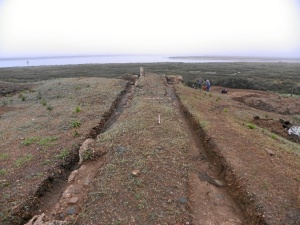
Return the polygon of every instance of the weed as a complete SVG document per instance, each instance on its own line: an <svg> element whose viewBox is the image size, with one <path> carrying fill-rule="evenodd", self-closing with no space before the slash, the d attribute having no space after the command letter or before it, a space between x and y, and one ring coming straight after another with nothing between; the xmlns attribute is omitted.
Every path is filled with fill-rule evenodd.
<svg viewBox="0 0 300 225"><path fill-rule="evenodd" d="M42 105L45 106L47 105L47 103L45 99L42 99L41 102Z"/></svg>
<svg viewBox="0 0 300 225"><path fill-rule="evenodd" d="M8 153L0 153L0 161L5 160L6 160L11 157L9 155Z"/></svg>
<svg viewBox="0 0 300 225"><path fill-rule="evenodd" d="M87 149L82 155L83 159L86 160L92 160L94 157L94 153L91 149Z"/></svg>
<svg viewBox="0 0 300 225"><path fill-rule="evenodd" d="M222 110L226 113L229 111L227 110L229 109L225 108Z"/></svg>
<svg viewBox="0 0 300 225"><path fill-rule="evenodd" d="M218 96L216 99L217 102L221 100L220 96L219 98Z"/></svg>
<svg viewBox="0 0 300 225"><path fill-rule="evenodd" d="M76 113L79 113L81 110L80 106L77 106L75 110Z"/></svg>
<svg viewBox="0 0 300 225"><path fill-rule="evenodd" d="M79 137L80 135L80 133L76 130L74 130L73 135L73 137Z"/></svg>
<svg viewBox="0 0 300 225"><path fill-rule="evenodd" d="M271 137L272 139L277 140L277 135L276 134L272 134Z"/></svg>
<svg viewBox="0 0 300 225"><path fill-rule="evenodd" d="M47 110L52 111L53 110L53 106L49 105L47 106Z"/></svg>
<svg viewBox="0 0 300 225"><path fill-rule="evenodd" d="M75 128L79 128L81 126L81 122L77 121L72 121L74 122L71 122L72 127Z"/></svg>
<svg viewBox="0 0 300 225"><path fill-rule="evenodd" d="M69 151L68 150L64 148L64 150L63 148L59 154L58 156L57 154L57 158L62 159L66 159L68 157L69 153Z"/></svg>
<svg viewBox="0 0 300 225"><path fill-rule="evenodd" d="M34 142L38 140L38 138L37 137L33 137L31 138L27 138L23 141L22 142L23 145L28 146L32 144Z"/></svg>
<svg viewBox="0 0 300 225"><path fill-rule="evenodd" d="M22 101L25 101L26 99L26 97L22 95L21 98Z"/></svg>
<svg viewBox="0 0 300 225"><path fill-rule="evenodd" d="M47 165L51 163L51 160L47 159L41 164L43 165Z"/></svg>
<svg viewBox="0 0 300 225"><path fill-rule="evenodd" d="M0 176L1 176L5 175L7 171L4 169L0 169Z"/></svg>
<svg viewBox="0 0 300 225"><path fill-rule="evenodd" d="M249 129L256 129L256 125L255 125L251 123L248 123L246 124Z"/></svg>
<svg viewBox="0 0 300 225"><path fill-rule="evenodd" d="M40 145L44 146L48 146L52 144L52 143L58 139L59 138L55 137L49 136L51 137L46 137L39 140L38 143Z"/></svg>
<svg viewBox="0 0 300 225"><path fill-rule="evenodd" d="M41 100L42 99L42 95L41 92L38 92L37 97L38 100Z"/></svg>
<svg viewBox="0 0 300 225"><path fill-rule="evenodd" d="M20 158L21 159L16 160L15 162L15 166L19 168L20 167L24 166L25 165L33 159L33 156L30 154L29 154L25 156Z"/></svg>

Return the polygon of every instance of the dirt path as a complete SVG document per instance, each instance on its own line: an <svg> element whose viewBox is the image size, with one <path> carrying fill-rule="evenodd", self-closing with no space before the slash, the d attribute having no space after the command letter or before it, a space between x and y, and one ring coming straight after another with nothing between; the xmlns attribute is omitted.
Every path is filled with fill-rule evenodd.
<svg viewBox="0 0 300 225"><path fill-rule="evenodd" d="M225 188L225 183L220 179L216 167L209 162L202 143L194 130L192 125L186 117L181 109L173 86L168 86L168 93L172 99L174 108L179 118L179 123L182 123L182 126L188 137L188 142L190 143L188 151L188 160L191 167L189 175L189 201L193 218L192 220L192 224L197 225L201 225L218 224L222 225L229 224L245 224L241 211L238 206L233 200L227 192Z"/></svg>

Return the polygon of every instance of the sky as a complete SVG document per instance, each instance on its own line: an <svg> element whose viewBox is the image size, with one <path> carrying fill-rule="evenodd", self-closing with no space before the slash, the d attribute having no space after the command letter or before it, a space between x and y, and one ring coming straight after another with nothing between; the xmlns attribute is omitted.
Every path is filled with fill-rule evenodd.
<svg viewBox="0 0 300 225"><path fill-rule="evenodd" d="M0 0L0 58L75 55L139 54L193 55L206 56L262 56L285 57L300 57L300 0L146 0Z"/></svg>

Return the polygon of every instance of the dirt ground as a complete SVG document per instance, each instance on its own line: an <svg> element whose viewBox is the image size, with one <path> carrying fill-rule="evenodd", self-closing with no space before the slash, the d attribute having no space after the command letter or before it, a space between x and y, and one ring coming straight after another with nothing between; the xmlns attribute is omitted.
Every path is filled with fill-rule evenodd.
<svg viewBox="0 0 300 225"><path fill-rule="evenodd" d="M1 97L0 115L1 123L0 182L1 194L1 224L24 224L45 225L56 219L56 224L183 224L187 225L218 224L300 224L300 149L299 144L289 140L279 119L299 125L300 99L284 97L268 92L228 89L228 94L221 94L222 87L213 87L210 93L180 85L167 84L163 76L147 73L145 77L141 77L135 86L128 87L125 81L112 79L86 78L60 79L35 83L29 90ZM82 165L78 165L79 157L84 159Z"/></svg>

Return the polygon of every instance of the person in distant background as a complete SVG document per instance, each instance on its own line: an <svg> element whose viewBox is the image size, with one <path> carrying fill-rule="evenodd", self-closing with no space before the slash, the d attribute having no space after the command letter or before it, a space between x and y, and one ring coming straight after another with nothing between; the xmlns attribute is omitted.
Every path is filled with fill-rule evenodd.
<svg viewBox="0 0 300 225"><path fill-rule="evenodd" d="M208 79L205 79L206 85L206 91L209 91L210 89L210 85L211 87L210 82Z"/></svg>

